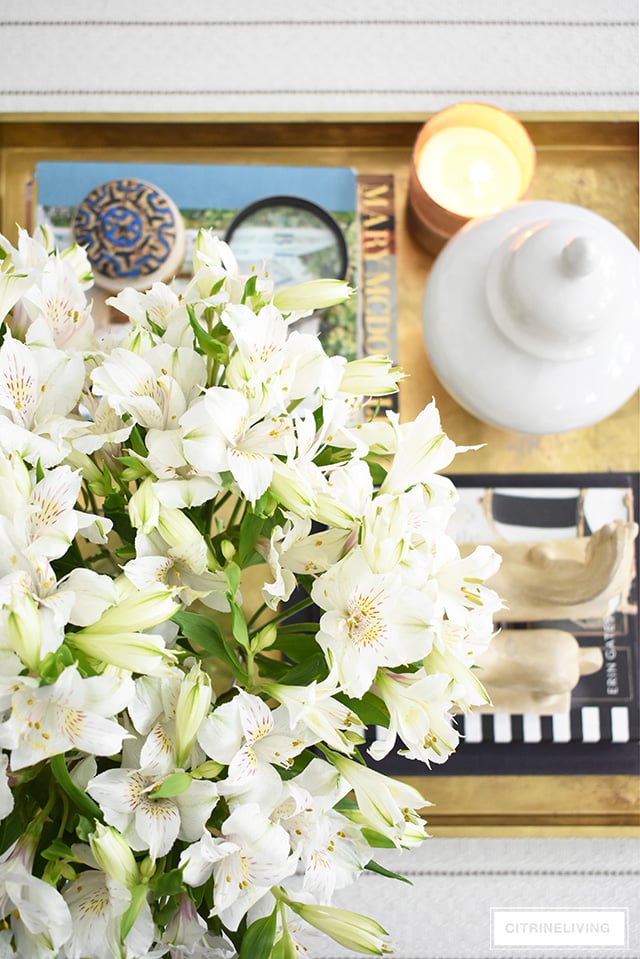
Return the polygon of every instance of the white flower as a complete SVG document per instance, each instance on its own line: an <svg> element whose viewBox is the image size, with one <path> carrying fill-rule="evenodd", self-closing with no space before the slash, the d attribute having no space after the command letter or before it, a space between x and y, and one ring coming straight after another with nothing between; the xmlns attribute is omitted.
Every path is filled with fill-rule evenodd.
<svg viewBox="0 0 640 959"><path fill-rule="evenodd" d="M63 894L73 921L73 936L60 953L60 959L111 959L125 955L129 957L146 957L153 942L154 932L150 908L147 902L143 902L137 917L123 944L121 934L122 918L131 901L131 894L125 886L97 870L86 870L64 888Z"/></svg>
<svg viewBox="0 0 640 959"><path fill-rule="evenodd" d="M456 446L442 430L439 413L433 401L409 424L400 425L398 414L388 410L387 415L395 434L395 453L391 467L381 486L381 492L400 492L408 489L417 483L428 483L433 474L449 465L456 453L466 448Z"/></svg>
<svg viewBox="0 0 640 959"><path fill-rule="evenodd" d="M363 460L351 459L343 466L329 470L326 475L326 486L315 492L316 506L313 517L321 522L350 530L363 516L369 507L373 493L373 483L368 465Z"/></svg>
<svg viewBox="0 0 640 959"><path fill-rule="evenodd" d="M251 695L240 689L233 700L218 707L201 725L198 735L198 741L209 757L229 767L229 782L235 784L247 783L254 777L260 764L270 763L286 768L291 765L295 756L302 751L313 737L303 738L298 729L289 726L285 712L282 708L272 711L259 697Z"/></svg>
<svg viewBox="0 0 640 959"><path fill-rule="evenodd" d="M229 930L236 930L247 911L275 885L294 872L297 860L291 853L287 832L279 825L271 822L257 804L249 803L237 807L222 825L220 838L214 838L208 833L204 833L198 842L186 849L181 855L180 862L185 882L195 887L201 885L213 874L214 886L212 915L216 915Z"/></svg>
<svg viewBox="0 0 640 959"><path fill-rule="evenodd" d="M130 671L153 674L162 673L175 658L160 635L149 634L143 631L165 622L175 611L176 607L171 592L157 589L152 591L133 591L119 601L117 605L107 608L94 623L76 632L67 634L66 642L97 662L108 663Z"/></svg>
<svg viewBox="0 0 640 959"><path fill-rule="evenodd" d="M228 388L212 387L179 419L183 433L183 450L188 462L198 471L215 477L226 471L230 472L247 500L253 504L269 487L273 471L272 455L286 452L284 436L289 426L286 419L261 422L242 393Z"/></svg>
<svg viewBox="0 0 640 959"><path fill-rule="evenodd" d="M156 770L108 769L89 781L87 790L100 806L107 822L119 830L134 851L148 849L151 857L156 859L169 853L177 839L193 841L200 835L217 801L216 785L212 782L191 780L184 791L168 796L157 795L167 777L163 775L158 776Z"/></svg>
<svg viewBox="0 0 640 959"><path fill-rule="evenodd" d="M396 666L421 660L431 647L432 637L429 620L431 610L428 600L423 593L408 587L396 573L377 574L372 572L361 551L356 550L316 580L312 589L312 599L325 611L320 620L320 628L316 638L335 670L340 683L347 695L361 697L371 684L379 666Z"/></svg>
<svg viewBox="0 0 640 959"><path fill-rule="evenodd" d="M360 763L338 754L333 754L331 760L339 772L353 788L359 812L350 817L361 822L390 839L397 846L413 845L426 837L425 824L420 818L417 811L429 805L419 791L412 786L386 776Z"/></svg>
<svg viewBox="0 0 640 959"><path fill-rule="evenodd" d="M13 694L11 715L0 727L0 746L12 750L11 767L16 770L29 766L45 758L75 749L101 756L117 754L127 733L113 718L125 708L134 691L131 679L110 675L81 678L76 665L65 668L54 684L35 688L24 684Z"/></svg>
<svg viewBox="0 0 640 959"><path fill-rule="evenodd" d="M189 326L185 308L175 291L164 283L154 282L149 289L142 292L129 287L121 291L114 297L110 297L106 300L107 304L124 314L133 325L142 327L147 330L158 329L165 331L180 321L183 328Z"/></svg>
<svg viewBox="0 0 640 959"><path fill-rule="evenodd" d="M29 343L37 342L69 350L87 350L94 347L94 324L83 289L77 278L71 259L57 254L48 258L39 282L29 289L22 300L31 321L27 336ZM83 250L87 270L91 270Z"/></svg>
<svg viewBox="0 0 640 959"><path fill-rule="evenodd" d="M194 663L187 674L181 682L175 709L175 738L176 766L184 767L188 757L192 750L203 722L209 711L212 699L211 678L203 671L198 663Z"/></svg>
<svg viewBox="0 0 640 959"><path fill-rule="evenodd" d="M129 413L140 426L163 429L175 429L190 400L197 394L200 386L206 379L206 371L203 359L193 351L186 348L173 348L167 343L151 349L143 358L123 348L116 348L91 375L94 394L107 397L108 402L119 415Z"/></svg>
<svg viewBox="0 0 640 959"><path fill-rule="evenodd" d="M0 351L0 414L1 418L0 445L6 453L18 453L27 461L34 464L39 460L44 468L58 465L70 447L66 439L75 423L66 417L78 402L84 381L84 370L82 360L79 355L69 355L60 350L45 348L32 348L15 339L7 330Z"/></svg>
<svg viewBox="0 0 640 959"><path fill-rule="evenodd" d="M333 809L333 805L348 792L349 786L331 765L319 759L313 759L303 772L285 785L283 798L271 814L288 832L293 850L300 857L304 871L303 888L320 902L329 903L335 890L351 885L371 857L371 849L362 836L359 828Z"/></svg>
<svg viewBox="0 0 640 959"><path fill-rule="evenodd" d="M3 753L0 756L0 820L4 820L12 811L14 807L14 797L9 782L7 774L8 762L8 756Z"/></svg>
<svg viewBox="0 0 640 959"><path fill-rule="evenodd" d="M4 235L0 234L0 320L4 320L16 304L38 279L47 261L47 251L42 243L35 238L30 237L25 230L19 228L18 248L14 247Z"/></svg>
<svg viewBox="0 0 640 959"><path fill-rule="evenodd" d="M298 686L287 684L267 683L263 685L263 690L283 705L287 711L291 728L306 727L315 739L327 743L331 748L350 753L354 750L355 742L364 731L364 725L358 716L335 697L340 690L334 676L330 676L320 682L315 680L305 686ZM345 730L352 735L345 735Z"/></svg>
<svg viewBox="0 0 640 959"><path fill-rule="evenodd" d="M501 601L495 592L485 585L484 581L500 568L501 557L490 546L478 546L467 557L461 557L457 545L449 538L441 535L436 542L435 567L434 572L439 588L439 600L449 620L458 625L466 625L473 614L483 613L489 627L487 631L487 643L491 635L490 625L492 614L502 607Z"/></svg>
<svg viewBox="0 0 640 959"><path fill-rule="evenodd" d="M27 833L0 854L0 915L4 918L12 914L11 922L14 933L18 937L22 926L33 936L43 936L43 944L54 950L59 949L68 939L72 932L72 919L65 901L57 890L48 883L31 874L37 841Z"/></svg>
<svg viewBox="0 0 640 959"><path fill-rule="evenodd" d="M453 708L452 683L449 675L445 673L426 674L423 669L411 674L400 674L385 670L379 670L375 682L376 691L389 710L390 723L387 735L369 748L370 753L377 761L389 754L398 735L405 747L399 753L427 764L445 762L458 745L460 735L454 727L450 712Z"/></svg>

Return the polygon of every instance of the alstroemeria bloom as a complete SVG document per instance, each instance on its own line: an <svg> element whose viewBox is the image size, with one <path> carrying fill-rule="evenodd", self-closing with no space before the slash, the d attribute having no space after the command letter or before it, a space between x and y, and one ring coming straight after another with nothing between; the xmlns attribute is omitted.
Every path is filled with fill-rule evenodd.
<svg viewBox="0 0 640 959"><path fill-rule="evenodd" d="M81 678L76 665L66 668L52 685L36 687L24 684L13 694L11 715L0 727L0 746L11 750L11 766L14 771L29 766L43 759L74 749L98 755L113 755L119 751L128 732L113 718L125 708L134 693L133 681L125 677L108 674L101 676Z"/></svg>
<svg viewBox="0 0 640 959"><path fill-rule="evenodd" d="M48 255L44 246L38 239L30 237L25 230L19 228L18 247L14 247L4 235L0 233L0 321L6 317L20 299L38 279L47 261Z"/></svg>
<svg viewBox="0 0 640 959"><path fill-rule="evenodd" d="M131 901L131 895L127 887L97 870L88 869L82 872L77 879L64 887L63 894L73 922L73 934L70 940L59 954L59 959L113 959L117 956L144 957L148 955L154 939L154 927L148 902L143 902L139 913L123 944L121 934L122 918Z"/></svg>
<svg viewBox="0 0 640 959"><path fill-rule="evenodd" d="M399 753L427 764L445 762L458 745L459 733L454 727L450 712L453 707L451 678L445 673L428 674L422 669L412 674L398 674L388 670L378 670L375 682L376 691L389 710L390 724L385 736L371 745L369 752L376 760L380 760L390 752L398 735L405 747Z"/></svg>
<svg viewBox="0 0 640 959"><path fill-rule="evenodd" d="M129 845L114 827L97 822L95 830L89 837L90 847L97 864L110 878L114 879L126 887L131 888L140 881L140 870Z"/></svg>
<svg viewBox="0 0 640 959"><path fill-rule="evenodd" d="M456 453L471 448L467 447L457 447L442 430L439 413L433 401L409 424L400 424L398 414L392 411L387 411L387 417L393 428L395 437L389 448L395 453L392 464L381 486L381 492L403 492L417 483L428 483L432 475L448 466Z"/></svg>
<svg viewBox="0 0 640 959"><path fill-rule="evenodd" d="M327 471L325 485L315 491L316 506L314 518L331 526L351 529L362 517L369 507L373 493L373 482L368 465L362 460L352 459L344 465Z"/></svg>
<svg viewBox="0 0 640 959"><path fill-rule="evenodd" d="M502 607L502 603L496 592L486 586L485 582L500 566L501 558L490 546L478 546L468 556L462 557L456 544L447 536L440 536L434 541L435 550L434 575L437 579L439 590L439 600L449 621L465 627L471 618L482 618L485 624L485 644L489 642L492 633L491 624L493 615Z"/></svg>
<svg viewBox="0 0 640 959"><path fill-rule="evenodd" d="M164 331L180 320L183 327L189 327L187 315L184 305L173 288L161 282L154 282L148 290L140 291L130 288L123 289L115 297L110 297L106 300L107 304L124 314L134 326L139 326L151 331L157 329Z"/></svg>
<svg viewBox="0 0 640 959"><path fill-rule="evenodd" d="M52 885L32 875L32 868L38 840L26 832L22 837L7 848L0 856L0 915L4 918L11 914L11 923L15 936L19 938L19 930L22 925L30 934L43 936L43 944L56 951L68 940L72 932L72 919L64 899Z"/></svg>
<svg viewBox="0 0 640 959"><path fill-rule="evenodd" d="M287 453L285 435L291 427L286 417L279 417L262 421L259 414L255 414L248 399L241 392L221 387L212 387L179 419L183 433L183 449L188 462L199 471L214 476L229 471L249 502L254 503L269 487L273 471L272 456Z"/></svg>
<svg viewBox="0 0 640 959"><path fill-rule="evenodd" d="M70 448L66 438L76 423L67 417L79 401L84 381L84 369L81 355L70 355L60 350L42 347L31 348L13 337L7 330L0 351L0 445L6 453L19 453L27 462L35 464L39 460L43 467L48 468L59 464Z"/></svg>
<svg viewBox="0 0 640 959"><path fill-rule="evenodd" d="M418 837L425 838L425 823L420 818L417 811L431 804L414 787L386 776L360 763L338 754L332 754L331 759L336 768L354 790L359 813L350 817L357 821L363 820L364 824L385 836L397 846L413 845Z"/></svg>
<svg viewBox="0 0 640 959"><path fill-rule="evenodd" d="M152 485L158 500L167 508L187 508L197 506L213 498L221 487L220 480L209 475L200 475L187 461L183 448L183 440L180 430L163 431L153 429L148 431L146 438L148 454L142 461L156 479Z"/></svg>
<svg viewBox="0 0 640 959"><path fill-rule="evenodd" d="M372 572L361 551L356 550L316 580L312 588L312 599L325 611L321 618L317 640L335 671L341 686L349 696L361 697L371 685L377 669L382 666L397 666L421 660L431 647L430 606L424 593L408 587L396 573L379 574Z"/></svg>
<svg viewBox="0 0 640 959"><path fill-rule="evenodd" d="M330 764L314 758L301 774L284 784L283 797L271 814L272 821L278 820L289 834L293 850L300 857L304 872L303 888L321 902L329 903L335 891L352 883L371 858L371 850L358 827L332 808L349 790L349 786Z"/></svg>
<svg viewBox="0 0 640 959"><path fill-rule="evenodd" d="M167 776L157 774L157 770L108 769L97 775L89 782L87 790L102 809L106 822L118 829L133 850L148 850L151 857L156 859L169 853L178 838L192 843L200 835L218 799L216 785L208 781L192 780L185 790L175 795L164 797L155 795Z"/></svg>
<svg viewBox="0 0 640 959"><path fill-rule="evenodd" d="M182 894L178 897L178 908L166 926L163 937L163 944L172 947L170 951L172 956L194 956L198 959L200 955L210 955L205 951L208 947L207 936L207 923L199 914L193 901L189 896ZM212 949L211 954L215 956Z"/></svg>
<svg viewBox="0 0 640 959"><path fill-rule="evenodd" d="M106 609L94 623L76 632L68 634L66 638L69 645L80 650L91 659L135 672L155 674L164 672L167 664L174 661L174 654L167 648L161 635L151 634L144 631L165 622L177 609L171 592L167 590L140 592L131 588L131 592L121 598L117 604Z"/></svg>
<svg viewBox="0 0 640 959"><path fill-rule="evenodd" d="M297 859L291 852L288 834L281 826L270 821L258 804L249 803L237 807L222 825L220 838L214 838L206 831L197 843L190 846L181 854L180 861L185 882L194 887L201 885L213 874L214 882L212 915L216 915L229 930L236 930L247 911L274 886L295 871Z"/></svg>
<svg viewBox="0 0 640 959"><path fill-rule="evenodd" d="M116 348L91 375L94 395L106 396L110 405L120 416L128 412L139 425L149 428L177 429L179 419L206 379L206 367L202 358L195 352L186 348L173 348L167 343L151 349L143 358L127 350Z"/></svg>
<svg viewBox="0 0 640 959"><path fill-rule="evenodd" d="M202 723L198 735L198 741L209 757L229 767L229 783L240 784L249 782L255 774L259 764L270 763L286 768L291 765L294 759L314 737L304 738L299 729L290 727L283 706L273 711L258 697L240 690L231 701L220 706Z"/></svg>
<svg viewBox="0 0 640 959"><path fill-rule="evenodd" d="M287 396L291 375L283 376L283 354L287 337L287 324L281 313L272 305L264 306L257 315L246 304L228 305L221 319L233 334L237 350L230 359L226 372L226 381L228 385L254 400L256 411L273 409L286 410L291 397Z"/></svg>
<svg viewBox="0 0 640 959"><path fill-rule="evenodd" d="M261 688L283 705L287 710L291 728L304 727L319 741L326 742L330 747L339 751L350 753L354 750L354 742L364 731L364 724L352 710L334 697L340 690L334 676L330 676L322 681L313 681L305 686L297 686L289 684L267 683ZM352 739L345 735L345 731L355 734Z"/></svg>
<svg viewBox="0 0 640 959"><path fill-rule="evenodd" d="M26 340L32 343L38 340L44 344L67 350L89 350L95 346L94 333L94 322L82 287L78 281L71 260L56 254L48 259L39 282L31 287L22 300L31 321ZM90 275L90 269L83 252Z"/></svg>
<svg viewBox="0 0 640 959"><path fill-rule="evenodd" d="M8 763L8 756L3 753L0 756L0 820L5 819L12 811L15 803L13 793L10 786L7 773Z"/></svg>

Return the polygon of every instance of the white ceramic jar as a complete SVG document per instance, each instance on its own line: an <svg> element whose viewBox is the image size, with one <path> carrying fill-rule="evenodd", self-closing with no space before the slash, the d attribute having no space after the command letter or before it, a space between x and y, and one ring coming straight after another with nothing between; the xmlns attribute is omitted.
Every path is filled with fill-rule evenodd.
<svg viewBox="0 0 640 959"><path fill-rule="evenodd" d="M640 251L613 223L585 208L552 200L520 203L495 215L471 222L449 241L435 261L426 285L423 306L424 341L435 374L459 404L482 420L502 428L531 433L553 433L585 427L606 417L627 401L640 386Z"/></svg>

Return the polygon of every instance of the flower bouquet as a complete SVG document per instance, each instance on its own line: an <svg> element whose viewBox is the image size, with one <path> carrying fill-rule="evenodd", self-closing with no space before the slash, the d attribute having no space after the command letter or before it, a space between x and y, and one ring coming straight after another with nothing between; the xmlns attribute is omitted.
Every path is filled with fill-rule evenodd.
<svg viewBox="0 0 640 959"><path fill-rule="evenodd" d="M326 355L316 337L295 331L298 318L351 295L344 282L320 281L274 292L266 275L239 276L230 248L207 231L197 236L192 279L183 291L158 283L145 292L125 289L109 301L129 322L99 337L86 295L93 279L83 249L56 250L45 229L33 238L21 229L16 247L0 236L0 474L3 482L0 503L0 848L1 956L124 959L166 956L292 959L321 932L349 949L376 955L387 951L386 932L374 920L331 906L332 896L367 870L390 874L374 861L376 847L411 848L425 839L424 798L415 788L381 774L374 764L396 747L419 764L443 763L459 741L452 715L487 698L471 667L490 638L498 597L483 584L498 563L488 546L463 559L445 529L457 496L451 481L439 474L458 450L442 431L433 402L411 423L374 415L371 399L396 391L402 374L384 356L355 360ZM367 747L366 732L374 727L385 732Z"/></svg>

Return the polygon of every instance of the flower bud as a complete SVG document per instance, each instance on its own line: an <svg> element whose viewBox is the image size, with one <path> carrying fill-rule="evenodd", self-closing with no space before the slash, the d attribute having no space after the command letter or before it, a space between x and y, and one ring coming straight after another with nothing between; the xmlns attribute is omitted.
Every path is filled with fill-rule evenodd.
<svg viewBox="0 0 640 959"><path fill-rule="evenodd" d="M113 827L97 823L95 831L89 836L89 843L94 856L99 866L108 877L117 881L130 889L140 882L139 869L130 847L119 831Z"/></svg>
<svg viewBox="0 0 640 959"><path fill-rule="evenodd" d="M370 955L381 955L390 951L386 939L387 931L373 919L354 912L333 907L296 902L286 899L288 906L305 921L327 935L345 948Z"/></svg>
<svg viewBox="0 0 640 959"><path fill-rule="evenodd" d="M198 732L203 721L208 714L212 698L211 681L208 675L202 671L200 665L196 662L182 681L176 705L175 722L175 743L176 767L183 768L195 743Z"/></svg>
<svg viewBox="0 0 640 959"><path fill-rule="evenodd" d="M8 645L31 670L37 670L42 655L42 628L38 608L32 597L16 589L12 597L11 607L6 616L6 633Z"/></svg>
<svg viewBox="0 0 640 959"><path fill-rule="evenodd" d="M288 312L311 311L328 307L344 302L351 296L354 291L345 281L333 279L317 279L284 288L274 294L272 302L281 312Z"/></svg>
<svg viewBox="0 0 640 959"><path fill-rule="evenodd" d="M128 508L131 524L142 533L148 534L157 528L159 519L160 504L154 492L152 479L148 476L140 485L131 497Z"/></svg>
<svg viewBox="0 0 640 959"><path fill-rule="evenodd" d="M340 385L340 391L356 395L367 396L382 396L397 392L399 382L404 376L400 368L393 366L389 357L380 355L372 355L348 362L344 367L342 379Z"/></svg>

